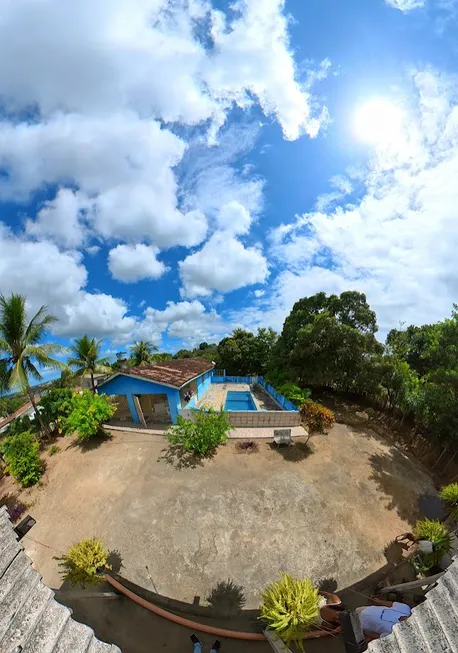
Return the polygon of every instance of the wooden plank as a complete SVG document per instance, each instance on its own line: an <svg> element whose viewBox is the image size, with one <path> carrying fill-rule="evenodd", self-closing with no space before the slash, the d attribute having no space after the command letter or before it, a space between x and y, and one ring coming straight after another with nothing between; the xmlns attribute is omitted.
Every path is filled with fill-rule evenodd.
<svg viewBox="0 0 458 653"><path fill-rule="evenodd" d="M438 579L442 577L446 572L440 572L438 574L413 581L409 582L386 587L381 588L377 591L377 595L381 594L385 594L398 591L406 591L420 587L428 586L435 583Z"/></svg>
<svg viewBox="0 0 458 653"><path fill-rule="evenodd" d="M145 428L147 426L141 406L139 398L135 395L133 395L133 399L135 407L141 423Z"/></svg>

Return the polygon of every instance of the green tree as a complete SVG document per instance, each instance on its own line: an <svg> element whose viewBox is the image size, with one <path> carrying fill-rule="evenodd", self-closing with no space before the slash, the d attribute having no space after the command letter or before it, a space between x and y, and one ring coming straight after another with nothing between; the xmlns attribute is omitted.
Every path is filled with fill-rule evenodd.
<svg viewBox="0 0 458 653"><path fill-rule="evenodd" d="M229 424L226 411L216 411L212 408L204 411L193 410L193 420L188 420L178 416L176 425L172 426L167 432L167 439L172 446L179 446L189 453L205 457L212 454L218 446L226 441L229 431L234 428Z"/></svg>
<svg viewBox="0 0 458 653"><path fill-rule="evenodd" d="M134 367L139 366L151 363L153 354L159 350L152 342L146 341L136 341L131 348L131 360Z"/></svg>
<svg viewBox="0 0 458 653"><path fill-rule="evenodd" d="M89 338L86 334L80 338L75 340L70 350L71 357L68 360L68 365L72 368L77 376L83 376L90 373L92 389L95 390L94 374L101 373L108 373L111 369L109 358L104 358L100 357L100 353L102 344L102 340L97 341L95 338Z"/></svg>
<svg viewBox="0 0 458 653"><path fill-rule="evenodd" d="M368 305L364 294L356 292L345 292L338 296L321 293L298 301L285 321L284 326L273 356L273 365L280 372L286 373L291 380L317 387L327 387L339 390L357 391L359 384L359 375L367 371L367 359L382 353L383 347L375 338L377 327L375 314Z"/></svg>
<svg viewBox="0 0 458 653"><path fill-rule="evenodd" d="M173 359L173 354L166 352L157 352L159 353L154 353L151 358L151 363L156 363L167 362Z"/></svg>
<svg viewBox="0 0 458 653"><path fill-rule="evenodd" d="M68 435L77 432L77 440L86 440L99 433L103 423L111 418L114 414L116 410L116 405L104 394L99 395L84 389L83 391L74 393L68 415L63 422L63 428Z"/></svg>
<svg viewBox="0 0 458 653"><path fill-rule="evenodd" d="M56 318L49 314L46 307L42 306L29 322L26 313L26 298L18 294L13 294L9 297L1 296L0 301L0 357L0 387L4 389L13 388L18 388L28 395L43 433L49 435L49 429L38 410L30 383L31 378L41 382L43 378L39 368L58 369L65 369L66 365L52 357L64 351L61 346L53 343L43 343L52 324L56 322Z"/></svg>
<svg viewBox="0 0 458 653"><path fill-rule="evenodd" d="M185 349L181 349L173 355L173 359L183 359L192 358L193 356L193 352L189 350Z"/></svg>

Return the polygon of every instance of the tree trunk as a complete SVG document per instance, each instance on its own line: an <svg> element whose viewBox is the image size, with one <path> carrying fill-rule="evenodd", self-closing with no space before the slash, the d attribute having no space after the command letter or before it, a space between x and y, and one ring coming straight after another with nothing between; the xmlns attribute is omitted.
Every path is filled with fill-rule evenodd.
<svg viewBox="0 0 458 653"><path fill-rule="evenodd" d="M95 395L95 388L94 375L92 371L91 372L90 374L91 378L92 390Z"/></svg>
<svg viewBox="0 0 458 653"><path fill-rule="evenodd" d="M32 389L29 386L27 389L28 395L34 410L36 418L40 425L42 431L47 438L50 439L51 435L48 425L46 425L38 408L33 395Z"/></svg>

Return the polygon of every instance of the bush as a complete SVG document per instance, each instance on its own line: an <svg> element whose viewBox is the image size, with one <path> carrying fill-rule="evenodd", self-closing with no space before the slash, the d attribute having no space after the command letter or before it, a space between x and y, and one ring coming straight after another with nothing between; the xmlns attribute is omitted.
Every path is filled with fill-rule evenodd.
<svg viewBox="0 0 458 653"><path fill-rule="evenodd" d="M310 433L325 433L327 428L331 427L335 422L335 416L333 411L318 403L308 398L303 404L301 408L302 420L306 425Z"/></svg>
<svg viewBox="0 0 458 653"><path fill-rule="evenodd" d="M43 465L39 455L39 445L34 436L28 431L12 436L6 438L1 447L1 452L7 464L7 469L12 476L24 487L35 484L39 481L43 471Z"/></svg>
<svg viewBox="0 0 458 653"><path fill-rule="evenodd" d="M319 592L309 578L297 579L288 574L281 572L281 580L270 584L262 594L263 603L260 608L261 614L259 618L267 623L269 628L275 631L288 647L293 643L303 650L302 638L305 633L314 625L320 622L320 602Z"/></svg>
<svg viewBox="0 0 458 653"><path fill-rule="evenodd" d="M60 452L60 448L56 445L51 445L53 446L49 447L48 452L49 456L52 456Z"/></svg>
<svg viewBox="0 0 458 653"><path fill-rule="evenodd" d="M64 423L64 428L65 432L71 434L76 431L78 440L87 440L98 433L103 422L111 418L116 410L116 405L109 400L106 395L99 395L91 393L89 390L84 390L80 393L74 393L71 404L71 410Z"/></svg>
<svg viewBox="0 0 458 653"><path fill-rule="evenodd" d="M88 538L81 541L71 547L63 557L54 557L62 568L61 575L63 581L69 581L73 587L79 584L84 588L88 585L96 585L104 581L104 571L111 568L108 562L109 553L101 540L94 538Z"/></svg>
<svg viewBox="0 0 458 653"><path fill-rule="evenodd" d="M443 524L437 520L430 520L426 518L417 522L414 529L414 534L418 539L430 541L434 544L434 551L429 554L421 554L425 569L429 569L438 564L443 556L451 552L452 546L452 536Z"/></svg>
<svg viewBox="0 0 458 653"><path fill-rule="evenodd" d="M311 390L307 388L303 389L293 383L285 383L277 388L276 387L277 391L281 394L287 399L298 406L298 407L302 405L304 401L310 398L311 394Z"/></svg>
<svg viewBox="0 0 458 653"><path fill-rule="evenodd" d="M53 425L54 429L61 434L65 429L65 420L70 414L72 409L73 391L69 388L53 388L44 396L40 400L39 405L42 409L41 413L45 422L49 425Z"/></svg>
<svg viewBox="0 0 458 653"><path fill-rule="evenodd" d="M221 444L227 440L227 435L233 428L228 421L226 411L217 411L210 408L204 411L193 410L194 421L187 420L180 416L177 419L177 424L169 429L167 436L168 440L171 445L181 445L185 451L202 456L209 456Z"/></svg>
<svg viewBox="0 0 458 653"><path fill-rule="evenodd" d="M446 485L443 487L439 496L447 505L454 520L458 520L458 483L450 483L450 485Z"/></svg>

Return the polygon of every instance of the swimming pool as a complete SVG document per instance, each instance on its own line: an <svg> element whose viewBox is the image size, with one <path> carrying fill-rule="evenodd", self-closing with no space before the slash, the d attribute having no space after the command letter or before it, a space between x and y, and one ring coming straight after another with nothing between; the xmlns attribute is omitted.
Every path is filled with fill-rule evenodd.
<svg viewBox="0 0 458 653"><path fill-rule="evenodd" d="M251 393L247 391L228 391L227 394L225 404L225 410L232 411L256 411L257 409L253 399Z"/></svg>

